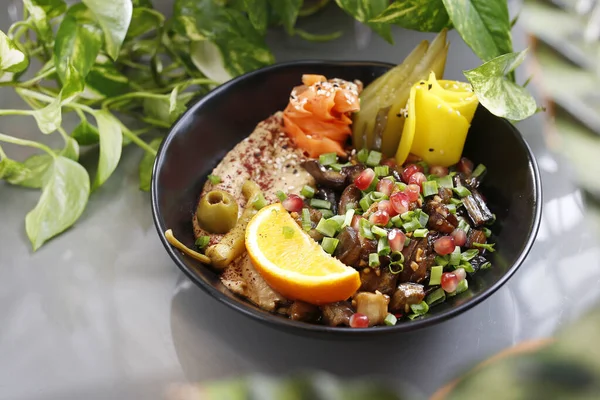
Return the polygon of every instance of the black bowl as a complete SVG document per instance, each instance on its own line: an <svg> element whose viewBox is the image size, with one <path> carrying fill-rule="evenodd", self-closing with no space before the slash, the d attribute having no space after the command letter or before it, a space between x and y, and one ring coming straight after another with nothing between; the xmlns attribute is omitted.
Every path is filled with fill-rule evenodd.
<svg viewBox="0 0 600 400"><path fill-rule="evenodd" d="M302 74L311 73L351 80L358 79L367 84L387 71L393 65L379 62L339 62L301 61L274 65L239 77L219 87L194 104L174 125L159 150L154 167L152 186L152 203L154 220L160 237L167 251L181 270L195 283L216 299L248 316L277 328L282 328L297 333L327 333L341 335L368 335L412 330L440 322L467 310L487 298L506 282L523 262L533 243L540 223L542 202L539 172L533 154L519 132L507 121L492 115L481 106L476 113L463 153L476 163L484 163L489 169L482 188L491 209L497 215L497 222L492 228L497 250L491 257L493 267L475 275L467 291L432 309L425 317L411 321L401 321L396 326L359 329L324 326L294 321L264 311L231 293L221 285L217 274L203 264L183 255L168 244L163 233L171 228L175 236L188 246L193 247L194 241L191 219L207 175L234 146L253 131L257 123L286 106L291 88L299 84Z"/></svg>

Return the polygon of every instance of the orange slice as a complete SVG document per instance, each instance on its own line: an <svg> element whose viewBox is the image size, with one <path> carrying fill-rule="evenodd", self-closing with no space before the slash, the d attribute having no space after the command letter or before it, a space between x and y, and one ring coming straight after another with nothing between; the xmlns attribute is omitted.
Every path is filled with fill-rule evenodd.
<svg viewBox="0 0 600 400"><path fill-rule="evenodd" d="M255 267L270 286L275 290L291 300L300 300L317 305L346 300L357 291L361 284L359 274L356 270L344 264L324 251L321 246L306 234L297 224L279 202L261 209L248 224L245 237L245 242L248 253Z"/></svg>

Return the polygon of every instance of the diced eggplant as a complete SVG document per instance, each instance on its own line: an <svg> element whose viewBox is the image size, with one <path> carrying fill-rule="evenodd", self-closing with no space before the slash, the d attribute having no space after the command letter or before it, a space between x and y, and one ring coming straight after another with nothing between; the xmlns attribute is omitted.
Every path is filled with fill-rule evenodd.
<svg viewBox="0 0 600 400"><path fill-rule="evenodd" d="M438 195L440 198L442 203L447 204L449 203L451 198L453 197L453 193L451 189L449 188L443 187L439 187L438 191Z"/></svg>
<svg viewBox="0 0 600 400"><path fill-rule="evenodd" d="M358 208L362 193L355 185L351 184L345 188L340 197L338 211L339 214L344 215L348 209L348 204L354 204L354 208Z"/></svg>
<svg viewBox="0 0 600 400"><path fill-rule="evenodd" d="M315 228L318 223L322 217L322 213L319 210L308 207L310 215L311 224L311 228L308 232L309 236L316 241L320 241L324 236L315 229ZM302 218L300 214L296 213L294 218L297 224L302 228Z"/></svg>
<svg viewBox="0 0 600 400"><path fill-rule="evenodd" d="M381 325L388 314L389 297L380 293L360 292L355 296L357 312L366 315L369 320L369 326Z"/></svg>
<svg viewBox="0 0 600 400"><path fill-rule="evenodd" d="M483 244L487 242L487 238L485 234L482 230L473 229L472 228L467 236L466 248L478 248L473 244L476 243Z"/></svg>
<svg viewBox="0 0 600 400"><path fill-rule="evenodd" d="M331 211L336 215L338 211L338 197L335 191L329 188L325 187L321 187L316 192L314 197L318 199L324 200L329 202L332 206Z"/></svg>
<svg viewBox="0 0 600 400"><path fill-rule="evenodd" d="M362 262L358 265L363 266L368 265L369 254L377 252L377 244L378 244L377 240L369 239L365 238L359 234L359 236L361 251L360 258Z"/></svg>
<svg viewBox="0 0 600 400"><path fill-rule="evenodd" d="M345 184L348 185L352 184L356 178L360 175L360 173L366 169L366 166L362 164L358 164L350 166L344 167L341 169L341 173L345 178Z"/></svg>
<svg viewBox="0 0 600 400"><path fill-rule="evenodd" d="M412 282L419 283L425 280L429 274L429 270L434 261L435 256L432 250L427 238L412 239L408 246L404 248L402 252L405 259L403 270L398 275L398 282Z"/></svg>
<svg viewBox="0 0 600 400"><path fill-rule="evenodd" d="M470 188L471 194L462 199L465 208L469 216L473 223L476 227L481 226L493 220L493 215L486 204L481 195L476 189Z"/></svg>
<svg viewBox="0 0 600 400"><path fill-rule="evenodd" d="M410 310L410 305L419 303L424 300L425 295L424 286L420 284L412 283L400 283L392 296L389 306L389 310L397 312L408 313Z"/></svg>
<svg viewBox="0 0 600 400"><path fill-rule="evenodd" d="M451 213L443 203L433 200L429 200L425 205L424 210L430 217L427 225L429 229L444 233L451 233L458 225L458 221L455 215Z"/></svg>
<svg viewBox="0 0 600 400"><path fill-rule="evenodd" d="M339 172L327 169L320 164L314 160L308 160L301 164L304 169L314 178L317 184L323 187L332 189L337 190L342 190L345 186L346 177Z"/></svg>
<svg viewBox="0 0 600 400"><path fill-rule="evenodd" d="M360 272L361 286L359 291L372 292L378 291L383 294L391 296L395 290L398 279L398 275L391 272L389 268L389 259L382 257L383 261L379 268L363 268Z"/></svg>
<svg viewBox="0 0 600 400"><path fill-rule="evenodd" d="M300 301L294 301L288 310L288 314L292 320L302 321L309 322L316 322L319 318L321 314L319 307L311 304Z"/></svg>
<svg viewBox="0 0 600 400"><path fill-rule="evenodd" d="M354 267L358 267L361 254L361 243L359 239L359 233L353 228L348 226L343 229L337 237L339 242L333 255L346 265Z"/></svg>
<svg viewBox="0 0 600 400"><path fill-rule="evenodd" d="M350 322L350 318L354 313L354 312L349 302L344 301L342 302L330 303L322 306L321 308L323 323L329 326L341 326L339 325L349 326Z"/></svg>

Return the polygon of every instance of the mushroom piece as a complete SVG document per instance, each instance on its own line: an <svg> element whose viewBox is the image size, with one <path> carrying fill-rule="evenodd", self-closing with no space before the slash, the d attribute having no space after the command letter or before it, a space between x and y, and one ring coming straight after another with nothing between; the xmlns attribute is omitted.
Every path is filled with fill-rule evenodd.
<svg viewBox="0 0 600 400"><path fill-rule="evenodd" d="M309 160L302 163L301 165L315 180L318 185L332 189L336 190L340 190L345 187L346 177L338 171L328 170L316 161L314 160Z"/></svg>
<svg viewBox="0 0 600 400"><path fill-rule="evenodd" d="M366 292L360 292L355 296L357 312L366 315L369 320L369 326L379 325L383 323L388 313L389 297L378 292L374 293Z"/></svg>

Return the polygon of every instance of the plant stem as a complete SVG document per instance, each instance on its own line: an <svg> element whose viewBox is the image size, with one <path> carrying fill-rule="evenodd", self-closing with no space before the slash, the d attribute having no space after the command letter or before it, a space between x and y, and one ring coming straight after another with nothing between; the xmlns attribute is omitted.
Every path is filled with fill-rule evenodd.
<svg viewBox="0 0 600 400"><path fill-rule="evenodd" d="M67 144L70 137L69 136L67 132L60 126L59 125L58 129L57 129L64 140L65 142L65 144Z"/></svg>
<svg viewBox="0 0 600 400"><path fill-rule="evenodd" d="M19 87L26 87L33 86L46 77L56 72L56 68L52 67L43 73L27 81L18 84Z"/></svg>
<svg viewBox="0 0 600 400"><path fill-rule="evenodd" d="M31 110L19 110L15 109L11 110L10 109L8 110L0 110L0 116L7 115L22 115L27 116L32 115L33 111Z"/></svg>
<svg viewBox="0 0 600 400"><path fill-rule="evenodd" d="M145 142L127 128L123 123L119 121L119 125L121 126L123 135L130 139L132 142L136 144L143 149L153 155L156 156L157 152Z"/></svg>
<svg viewBox="0 0 600 400"><path fill-rule="evenodd" d="M52 157L56 157L56 154L47 146L41 143L24 139L17 138L15 137L0 133L0 141L17 145L26 146L36 148L42 150L47 153L51 155Z"/></svg>
<svg viewBox="0 0 600 400"><path fill-rule="evenodd" d="M140 98L163 99L168 99L168 95L163 95L145 92L132 92L106 100L102 105L102 108L109 108L112 104L126 100L134 98Z"/></svg>
<svg viewBox="0 0 600 400"><path fill-rule="evenodd" d="M6 158L8 158L1 145L0 147L0 160Z"/></svg>

